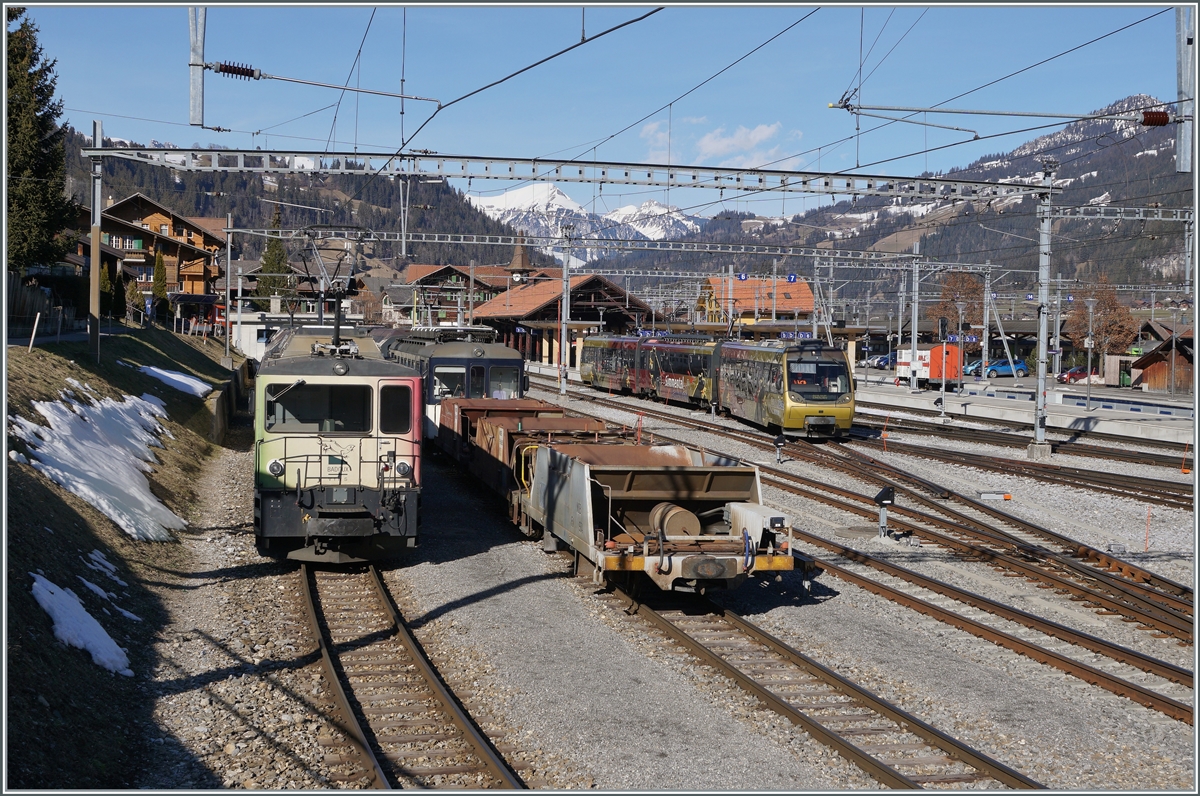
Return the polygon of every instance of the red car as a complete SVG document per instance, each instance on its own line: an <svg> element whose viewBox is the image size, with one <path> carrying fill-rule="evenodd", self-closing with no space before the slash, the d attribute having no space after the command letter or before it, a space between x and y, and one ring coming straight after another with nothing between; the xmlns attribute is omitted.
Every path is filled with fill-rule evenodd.
<svg viewBox="0 0 1200 796"><path fill-rule="evenodd" d="M1087 366L1077 366L1058 375L1057 380L1061 383L1073 383L1087 379ZM1098 375L1098 370L1093 367L1092 375Z"/></svg>

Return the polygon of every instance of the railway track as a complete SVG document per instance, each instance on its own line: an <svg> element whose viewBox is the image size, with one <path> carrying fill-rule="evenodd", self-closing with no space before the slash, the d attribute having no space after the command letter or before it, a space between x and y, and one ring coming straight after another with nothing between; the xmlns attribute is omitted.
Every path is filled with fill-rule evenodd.
<svg viewBox="0 0 1200 796"><path fill-rule="evenodd" d="M1084 449L1090 448L1109 449L1102 446L1093 446L1080 441L1084 439L1103 441L1130 442L1128 437L1078 429L1068 432L1055 429L1046 429L1049 435L1059 434L1068 435L1067 440L1057 440L1047 439L1054 449L1067 454L1080 445ZM1165 442L1143 443L1138 444L1148 445L1170 451L1165 457L1172 460L1167 466L1177 466L1186 454L1187 446L1177 443ZM1028 435L1033 427L1028 424L1016 424L988 420L989 424L1012 429L1014 433L990 432L988 434L998 434L997 440L1022 434L1026 435L1020 447L1027 446L1029 442ZM941 415L940 411L905 407L904 413L932 417ZM877 403L859 398L856 404L883 410L895 409L887 404ZM923 424L937 428L943 428L942 424ZM860 425L860 418L856 415L855 424ZM1188 456L1187 462L1189 469L1192 461ZM916 424L922 421L909 420L908 422ZM1012 444L998 441L993 444ZM1077 455L1093 455L1086 452ZM871 421L863 421L864 426Z"/></svg>
<svg viewBox="0 0 1200 796"><path fill-rule="evenodd" d="M806 541L925 590L1022 626L1046 638L1039 642L988 625L925 600L815 557L816 565L883 596L1127 698L1189 724L1194 720L1191 701L1192 672L1092 635L1085 634L864 555L815 536L804 534ZM1023 577L1072 600L1085 603L1102 614L1117 615L1160 637L1175 637L1190 645L1193 625L1190 597L1170 588L1164 592L1151 588L1152 599L1136 587L1139 582L1098 568L1069 554L1058 554L982 525L978 519L951 510L949 519L893 505L888 529L942 545L964 559L989 564L1006 575ZM763 483L870 519L879 511L872 498L760 463ZM697 422L650 409L646 414L687 425ZM1079 659L1091 653L1109 659L1104 667ZM1076 648L1074 655L1050 647L1061 642ZM766 443L727 433L740 441L759 442L761 450L774 449ZM921 498L944 514L946 507L929 498ZM855 468L848 470L859 478L864 475ZM895 520L896 513L913 521Z"/></svg>
<svg viewBox="0 0 1200 796"><path fill-rule="evenodd" d="M889 417L878 419L860 414L855 417L852 433L858 439L876 439L885 431L900 431L946 439L1023 449L1029 445L1028 434L973 428L921 421L906 417ZM1127 450L1068 439L1060 440L1048 439L1054 453L1103 459L1133 464L1140 464L1191 470L1193 465L1193 456L1183 453L1157 453Z"/></svg>
<svg viewBox="0 0 1200 796"><path fill-rule="evenodd" d="M745 620L707 600L669 601L662 595L655 595L656 605L647 604L617 589L607 597L642 617L705 664L724 674L770 709L801 727L885 786L904 789L977 787L1043 788L1039 783L949 736L798 651Z"/></svg>
<svg viewBox="0 0 1200 796"><path fill-rule="evenodd" d="M372 788L522 788L526 786L449 692L406 628L374 567L361 571L323 571L302 564L301 573L306 610L333 690L339 733L319 739L328 750L324 761L333 770L332 781Z"/></svg>
<svg viewBox="0 0 1200 796"><path fill-rule="evenodd" d="M890 510L921 522L904 527L906 531L956 551L962 555L1002 566L1014 574L1040 579L1045 586L1070 592L1074 599L1090 602L1100 611L1115 613L1155 632L1166 633L1190 645L1193 635L1192 588L1162 577L1115 556L1013 516L985 503L956 493L860 453L841 447L836 454L829 447L791 442L784 450L791 456L822 467L831 468L876 486L890 486L933 513L918 513L896 505ZM595 404L709 433L773 453L774 445L760 435L647 407L636 407L589 393L575 393L579 397ZM810 496L821 501L821 490L846 497L859 504L853 511L866 517L878 513L872 498L807 479L784 470L759 465L766 472L811 488ZM949 503L960 505L963 510L952 508Z"/></svg>
<svg viewBox="0 0 1200 796"><path fill-rule="evenodd" d="M880 439L858 438L855 443L876 450L920 457L948 464L954 464L984 470L1028 477L1048 483L1086 489L1104 494L1135 498L1156 505L1190 511L1194 506L1193 484L1102 472L1040 462L1008 459L957 451L950 451Z"/></svg>

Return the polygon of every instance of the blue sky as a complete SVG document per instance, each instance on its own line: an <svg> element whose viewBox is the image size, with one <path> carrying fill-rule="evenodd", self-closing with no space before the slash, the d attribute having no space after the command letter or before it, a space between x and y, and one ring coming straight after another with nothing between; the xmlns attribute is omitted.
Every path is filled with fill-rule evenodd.
<svg viewBox="0 0 1200 796"><path fill-rule="evenodd" d="M823 170L858 169L861 173L911 175L963 166L985 154L1010 150L1038 133L1024 132L914 155L971 137L958 132L898 123L870 133L881 121L864 118L857 139L853 115L827 106L856 84L862 52L862 103L927 108L1048 59L1054 59L949 103L945 107L1085 114L1136 92L1171 101L1176 96L1175 11L1168 6L882 6L671 6L439 112L408 145L447 154L504 157L594 157L600 160ZM188 37L187 6L29 6L47 57L57 59L58 95L65 104L64 120L90 135L92 118L103 121L105 135L133 140L270 149L393 152L435 111L432 103L397 100L271 80L238 80L206 72L205 123L234 130L222 134L188 126ZM646 13L655 6L363 6L208 6L205 60L245 63L272 75L391 92L404 92L449 102L597 33ZM765 196L754 202L685 196L676 192L669 201L709 214L725 209L788 215L815 206L816 198ZM574 199L598 212L664 195L613 186L560 185ZM930 114L929 122L973 129L983 136L1047 124L1054 120ZM496 193L506 184L473 182L472 193ZM1065 55L1054 57L1158 13L1165 13ZM778 37L704 85L695 87L782 32Z"/></svg>

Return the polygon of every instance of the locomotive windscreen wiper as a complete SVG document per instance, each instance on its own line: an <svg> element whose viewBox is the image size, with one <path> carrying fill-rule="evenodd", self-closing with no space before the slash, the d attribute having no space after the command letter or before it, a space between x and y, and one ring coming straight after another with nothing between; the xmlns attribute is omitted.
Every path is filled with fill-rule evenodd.
<svg viewBox="0 0 1200 796"><path fill-rule="evenodd" d="M298 386L302 386L306 384L305 379L298 379L278 393L272 396L273 400L278 401L280 397L292 389Z"/></svg>

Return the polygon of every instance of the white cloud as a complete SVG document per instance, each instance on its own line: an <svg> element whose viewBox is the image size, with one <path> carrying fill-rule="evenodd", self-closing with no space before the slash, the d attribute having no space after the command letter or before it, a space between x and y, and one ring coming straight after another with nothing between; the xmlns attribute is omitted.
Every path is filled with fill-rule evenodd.
<svg viewBox="0 0 1200 796"><path fill-rule="evenodd" d="M647 143L646 161L653 163L663 163L669 160L670 145L669 138L669 129L659 120L645 125L639 134Z"/></svg>
<svg viewBox="0 0 1200 796"><path fill-rule="evenodd" d="M734 133L726 136L724 127L720 127L702 137L697 143L697 158L701 161L713 158L725 157L737 153L747 153L774 137L781 130L782 124L778 122L771 125L758 125L752 130L740 125Z"/></svg>

